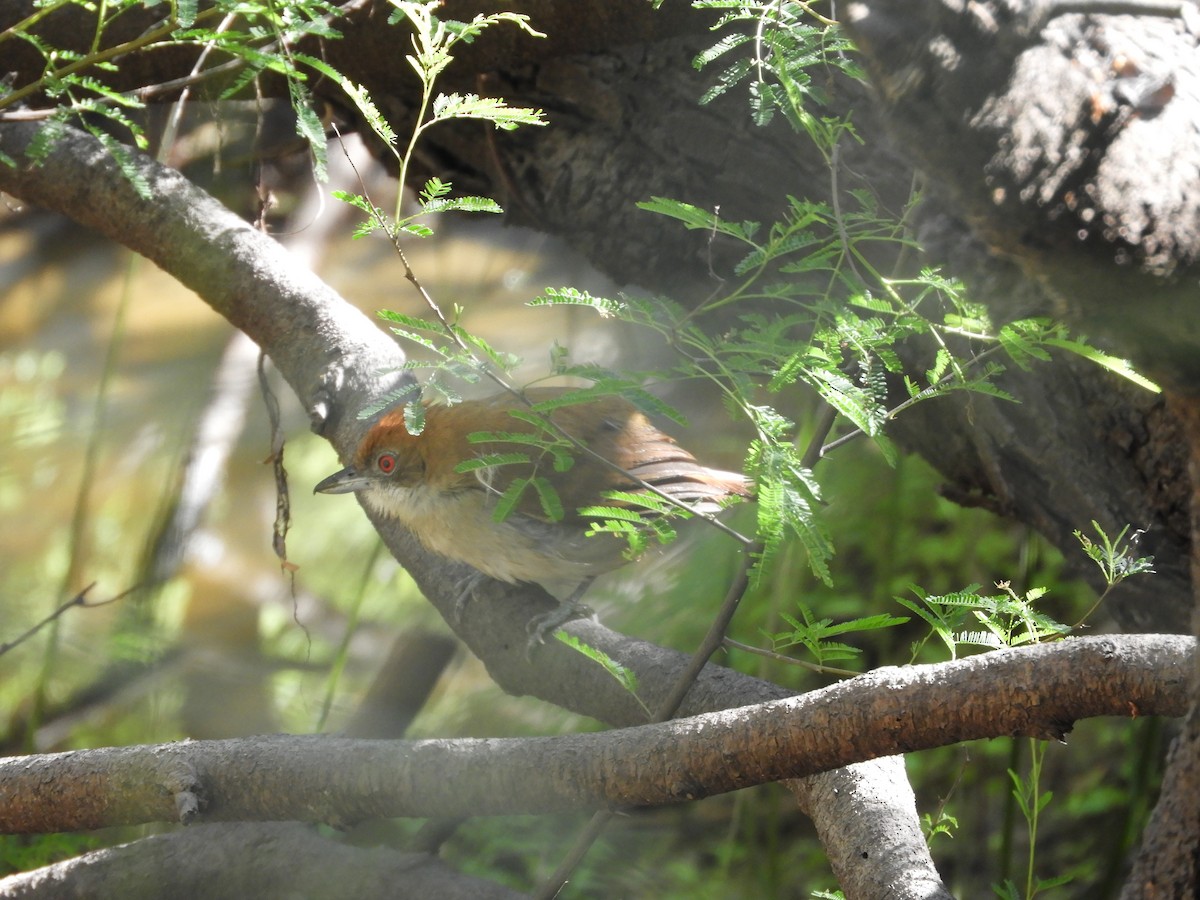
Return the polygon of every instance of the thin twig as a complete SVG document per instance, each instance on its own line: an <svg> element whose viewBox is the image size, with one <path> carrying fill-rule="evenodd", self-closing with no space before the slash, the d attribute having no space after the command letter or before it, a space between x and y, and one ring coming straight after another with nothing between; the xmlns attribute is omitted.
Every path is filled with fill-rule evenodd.
<svg viewBox="0 0 1200 900"><path fill-rule="evenodd" d="M653 722L664 722L673 717L698 676L711 657L722 645L727 630L750 583L750 571L761 554L763 548L761 542L755 542L753 546L744 553L741 568L730 586L719 610L705 636L673 690L660 705Z"/></svg>
<svg viewBox="0 0 1200 900"><path fill-rule="evenodd" d="M535 900L551 900L556 897L566 884L572 871L576 868L608 823L616 814L614 810L604 809L595 813L589 821L555 871L538 886L531 896Z"/></svg>
<svg viewBox="0 0 1200 900"><path fill-rule="evenodd" d="M185 86L174 103L161 137L159 152L157 156L158 161L164 165L177 136L184 114L186 104L190 98L191 88L190 84ZM191 70L189 77L193 78L201 73L206 62L216 46L216 40L211 40L205 43ZM239 19L235 14L228 14L218 25L213 34L219 34L229 29Z"/></svg>
<svg viewBox="0 0 1200 900"><path fill-rule="evenodd" d="M739 642L731 638L725 637L723 643L725 647L736 649L789 665L803 668L816 673L834 675L841 677L857 677L860 672L810 662L792 657L773 651Z"/></svg>
<svg viewBox="0 0 1200 900"><path fill-rule="evenodd" d="M838 413L834 407L826 403L819 414L810 442L801 459L801 465L811 471L826 452L824 443L837 419Z"/></svg>
<svg viewBox="0 0 1200 900"><path fill-rule="evenodd" d="M166 38L179 29L178 21L172 20L133 39L96 53L79 58L4 96L0 103L0 107L12 106L27 97L36 94L52 81L60 81L76 72L123 55L139 50ZM219 10L209 9L198 13L194 21L199 22L216 14Z"/></svg>
<svg viewBox="0 0 1200 900"><path fill-rule="evenodd" d="M127 596L138 589L142 585L135 585L116 595L106 600L98 601L87 601L86 594L95 587L96 583L92 582L75 595L72 599L61 605L51 613L13 640L5 643L0 643L0 655L4 655L32 637L39 631L57 619L70 609L76 607L88 609L101 607L115 602Z"/></svg>

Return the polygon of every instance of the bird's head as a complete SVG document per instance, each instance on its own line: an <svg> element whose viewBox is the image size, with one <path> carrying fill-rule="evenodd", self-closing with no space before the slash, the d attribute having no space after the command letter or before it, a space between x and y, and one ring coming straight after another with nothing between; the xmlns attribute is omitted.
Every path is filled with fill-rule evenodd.
<svg viewBox="0 0 1200 900"><path fill-rule="evenodd" d="M413 487L425 481L427 476L425 445L429 441L426 436L410 434L401 416L389 416L374 425L361 442L350 465L324 479L315 486L314 492L333 494L381 490L396 487Z"/></svg>

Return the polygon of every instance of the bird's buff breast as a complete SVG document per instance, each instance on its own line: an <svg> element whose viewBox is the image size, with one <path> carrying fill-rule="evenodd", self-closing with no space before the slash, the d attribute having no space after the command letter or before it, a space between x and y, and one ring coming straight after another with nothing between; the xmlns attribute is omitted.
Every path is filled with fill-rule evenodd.
<svg viewBox="0 0 1200 900"><path fill-rule="evenodd" d="M381 514L397 518L432 552L464 562L493 578L511 583L537 582L556 594L567 594L586 578L605 572L624 564L624 542L605 534L587 538L582 527L540 521L516 514L501 522L493 522L494 498L481 489L443 491L425 486L406 487L394 485L365 492L365 500Z"/></svg>

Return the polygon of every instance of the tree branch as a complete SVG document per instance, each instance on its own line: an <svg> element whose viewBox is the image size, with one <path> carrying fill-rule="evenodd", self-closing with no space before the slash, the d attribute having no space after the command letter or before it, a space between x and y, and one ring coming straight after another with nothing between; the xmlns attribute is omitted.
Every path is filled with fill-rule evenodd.
<svg viewBox="0 0 1200 900"><path fill-rule="evenodd" d="M540 738L368 741L320 736L283 736L77 751L0 760L0 831L10 833L75 830L160 821L298 820L343 825L371 818L549 813L586 808L624 808L670 804L815 773L883 756L1003 735L1062 740L1076 719L1095 716L1183 715L1187 708L1187 685L1196 660L1195 640L1172 636L1113 636L1075 639L986 654L942 664L883 669L800 696L663 723L601 733Z"/></svg>
<svg viewBox="0 0 1200 900"><path fill-rule="evenodd" d="M158 834L131 843L88 853L76 858L0 880L0 895L11 900L52 900L66 896L152 900L168 896L176 900L207 900L214 897L277 897L286 896L380 898L391 900L422 900L431 896L444 900L509 900L523 895L497 885L456 872L428 854L402 853L379 847L361 848L322 837L311 828L294 823L238 823L219 825L200 825L170 834Z"/></svg>

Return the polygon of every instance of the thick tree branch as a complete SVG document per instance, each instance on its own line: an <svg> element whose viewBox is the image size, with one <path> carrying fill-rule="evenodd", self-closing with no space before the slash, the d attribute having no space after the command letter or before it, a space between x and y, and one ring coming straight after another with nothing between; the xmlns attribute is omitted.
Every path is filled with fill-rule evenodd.
<svg viewBox="0 0 1200 900"><path fill-rule="evenodd" d="M252 227L177 172L140 156L137 165L147 187L145 197L123 176L97 140L69 129L43 165L0 166L0 188L23 200L56 210L150 259L192 290L267 352L298 395L316 426L342 449L354 442L366 425L335 413L361 407L390 386L380 371L403 361L398 348L377 327L294 259L280 244ZM25 151L39 126L25 123L0 124L0 150L22 161Z"/></svg>
<svg viewBox="0 0 1200 900"><path fill-rule="evenodd" d="M939 192L949 196L976 234L1049 289L1057 310L1134 358L1151 375L1180 390L1200 391L1200 305L1196 301L1193 272L1200 261L1200 147L1195 138L1200 116L1200 71L1196 51L1199 36L1180 19L1161 15L1114 14L1110 5L1074 4L1069 15L1045 15L1059 5L1033 1L975 3L968 12L947 0L861 0L850 5L847 20L886 107L887 121Z"/></svg>
<svg viewBox="0 0 1200 900"><path fill-rule="evenodd" d="M622 808L669 804L810 774L865 760L971 740L1008 735L1062 740L1077 719L1095 716L1181 715L1187 709L1187 686L1196 661L1195 642L1185 637L1115 636L1076 639L986 654L942 664L883 669L798 697L613 732L540 738L379 741L286 736L79 751L0 760L0 831L11 833L76 830L155 821L297 820L345 824L371 818L545 813L597 807Z"/></svg>
<svg viewBox="0 0 1200 900"><path fill-rule="evenodd" d="M62 897L117 898L121 900L210 900L223 897L334 897L460 900L508 900L522 895L491 883L457 873L430 855L398 852L383 848L359 848L319 836L312 828L293 823L238 823L198 826L88 853L70 860L0 880L0 895L11 900L57 900Z"/></svg>

